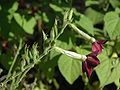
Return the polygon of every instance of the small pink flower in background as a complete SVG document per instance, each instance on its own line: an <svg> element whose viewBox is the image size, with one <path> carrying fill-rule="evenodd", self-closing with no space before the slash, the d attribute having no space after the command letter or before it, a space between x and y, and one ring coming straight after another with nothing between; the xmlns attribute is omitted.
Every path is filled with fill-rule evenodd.
<svg viewBox="0 0 120 90"><path fill-rule="evenodd" d="M104 44L108 41L106 40L99 40L92 43L92 52L96 53L97 55L101 53L103 48L103 44Z"/></svg>
<svg viewBox="0 0 120 90"><path fill-rule="evenodd" d="M98 58L97 58L95 53L91 53L87 55L86 54L87 58L83 63L82 61L82 68L83 74L85 71L88 77L89 79L91 75L94 67L95 67L100 63Z"/></svg>

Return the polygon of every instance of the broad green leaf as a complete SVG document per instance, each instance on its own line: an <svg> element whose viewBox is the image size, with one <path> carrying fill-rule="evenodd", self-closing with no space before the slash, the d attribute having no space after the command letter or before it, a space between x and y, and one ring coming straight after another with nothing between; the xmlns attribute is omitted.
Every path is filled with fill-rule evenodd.
<svg viewBox="0 0 120 90"><path fill-rule="evenodd" d="M120 89L120 82L120 78L116 80L115 83L116 86L119 87L119 89L118 90Z"/></svg>
<svg viewBox="0 0 120 90"><path fill-rule="evenodd" d="M98 5L99 3L99 1L87 0L86 0L85 5L85 6L89 7L87 6L96 5L94 4Z"/></svg>
<svg viewBox="0 0 120 90"><path fill-rule="evenodd" d="M107 56L106 51L103 51L98 57L100 61L100 64L95 68L97 76L98 76L100 83L100 87L103 87L106 83L107 79L108 81L109 76L111 73L111 63L108 57ZM106 72L107 72L107 73L106 74Z"/></svg>
<svg viewBox="0 0 120 90"><path fill-rule="evenodd" d="M15 12L17 11L18 7L18 2L14 2L12 7L8 10L9 14L9 15L7 16L9 21L10 23L13 17Z"/></svg>
<svg viewBox="0 0 120 90"><path fill-rule="evenodd" d="M98 55L98 57L101 63L102 62L108 60L109 60L108 55L108 50L104 48L102 51L102 53Z"/></svg>
<svg viewBox="0 0 120 90"><path fill-rule="evenodd" d="M62 8L58 6L53 4L49 4L49 5L54 11L58 12L62 12L64 10Z"/></svg>
<svg viewBox="0 0 120 90"><path fill-rule="evenodd" d="M89 18L84 15L81 15L80 21L75 22L82 27L84 29L90 34L94 35L94 30L93 23Z"/></svg>
<svg viewBox="0 0 120 90"><path fill-rule="evenodd" d="M78 61L67 56L63 55L59 58L58 65L59 69L62 74L67 81L71 84L73 84L76 79L78 78L81 73L81 69L82 65L81 66L81 61Z"/></svg>
<svg viewBox="0 0 120 90"><path fill-rule="evenodd" d="M14 16L14 18L18 24L22 27L23 22L23 18L22 17L19 13L15 13Z"/></svg>
<svg viewBox="0 0 120 90"><path fill-rule="evenodd" d="M115 39L117 35L118 37L120 34L120 19L118 14L114 12L109 12L105 15L104 20L105 24L104 28L105 32L106 30L111 39Z"/></svg>
<svg viewBox="0 0 120 90"><path fill-rule="evenodd" d="M86 16L92 20L93 24L95 24L99 23L103 21L104 15L101 13L91 8L87 8L87 9L85 13Z"/></svg>
<svg viewBox="0 0 120 90"><path fill-rule="evenodd" d="M101 87L105 86L107 79L108 81L109 76L111 73L111 67L110 69L111 65L110 62L107 58L105 61L101 62L99 66L96 67L96 72L98 77L100 81L100 87Z"/></svg>
<svg viewBox="0 0 120 90"><path fill-rule="evenodd" d="M81 47L77 47L75 48L77 52L83 55L86 55L90 53L91 52Z"/></svg>
<svg viewBox="0 0 120 90"><path fill-rule="evenodd" d="M33 17L28 21L24 22L23 27L24 31L30 34L33 34L34 30L34 26L36 25L36 21L34 17Z"/></svg>
<svg viewBox="0 0 120 90"><path fill-rule="evenodd" d="M11 8L9 9L9 13L15 13L13 12L17 11L18 7L18 2L15 2Z"/></svg>
<svg viewBox="0 0 120 90"><path fill-rule="evenodd" d="M116 7L118 8L115 8L115 12L118 14L120 14L120 8Z"/></svg>
<svg viewBox="0 0 120 90"><path fill-rule="evenodd" d="M120 5L120 1L118 0L109 0L109 1L113 8L119 7Z"/></svg>
<svg viewBox="0 0 120 90"><path fill-rule="evenodd" d="M114 69L112 70L110 75L108 79L105 84L106 84L106 85L114 82L118 79L120 78L120 62L116 67L112 68Z"/></svg>
<svg viewBox="0 0 120 90"><path fill-rule="evenodd" d="M34 87L34 89L32 90L40 90L40 88L38 87Z"/></svg>
<svg viewBox="0 0 120 90"><path fill-rule="evenodd" d="M31 17L28 21L23 17L19 14L17 13L15 13L14 16L15 21L21 26L26 33L33 34L34 30L34 26L36 25L36 21L34 17Z"/></svg>

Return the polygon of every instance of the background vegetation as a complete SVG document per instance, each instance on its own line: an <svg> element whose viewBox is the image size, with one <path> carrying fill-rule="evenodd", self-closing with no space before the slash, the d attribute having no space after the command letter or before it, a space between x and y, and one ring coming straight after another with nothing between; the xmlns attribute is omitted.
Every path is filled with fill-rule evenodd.
<svg viewBox="0 0 120 90"><path fill-rule="evenodd" d="M120 16L120 0L18 0L20 1L14 0L0 0L0 90L111 90L120 90ZM69 26L69 23L73 23L81 30L87 34L99 40L108 40L108 42L104 45L104 49L102 53L97 57L100 59L100 63L94 70L89 80L82 72L82 66L81 61L74 60L74 59L57 52L53 49L54 45L62 48L66 50L74 51L74 52L86 55L91 52L91 42L83 38L83 36L78 34L79 33L74 32L73 28Z"/></svg>

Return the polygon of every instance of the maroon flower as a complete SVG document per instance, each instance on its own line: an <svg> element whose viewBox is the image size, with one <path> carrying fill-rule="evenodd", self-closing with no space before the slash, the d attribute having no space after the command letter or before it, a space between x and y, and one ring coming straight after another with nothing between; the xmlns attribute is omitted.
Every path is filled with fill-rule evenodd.
<svg viewBox="0 0 120 90"><path fill-rule="evenodd" d="M103 48L103 44L104 44L108 41L106 40L99 40L92 43L92 52L97 54L97 55L101 53Z"/></svg>
<svg viewBox="0 0 120 90"><path fill-rule="evenodd" d="M98 58L96 57L96 53L91 53L87 55L86 54L87 58L83 63L82 61L82 68L83 74L85 71L88 77L89 79L91 75L94 67L95 67L100 63Z"/></svg>

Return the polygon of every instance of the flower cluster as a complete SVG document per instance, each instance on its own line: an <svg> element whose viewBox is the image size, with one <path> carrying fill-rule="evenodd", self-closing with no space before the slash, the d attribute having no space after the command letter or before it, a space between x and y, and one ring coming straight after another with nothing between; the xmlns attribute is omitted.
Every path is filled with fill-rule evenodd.
<svg viewBox="0 0 120 90"><path fill-rule="evenodd" d="M64 50L59 48L56 48L57 50L64 54L73 58L74 58L78 59L82 61L82 69L83 73L86 72L88 78L90 78L91 75L94 67L96 67L100 62L98 58L97 59L97 55L101 53L103 48L103 44L104 44L108 41L104 40L97 40L94 38L90 36L78 28L73 24L69 24L73 29L74 31L75 29L75 33L76 32L80 35L84 37L82 38L84 38L91 41L92 43L92 52L91 53L87 55L83 55L79 54L69 51Z"/></svg>
<svg viewBox="0 0 120 90"><path fill-rule="evenodd" d="M92 53L91 53L85 56L88 58L83 62L82 63L82 68L83 74L85 71L89 79L91 75L94 67L95 67L100 63L98 57L97 59L97 55L101 53L103 48L103 44L104 44L108 41L104 40L98 40L100 41L96 41L92 43Z"/></svg>

